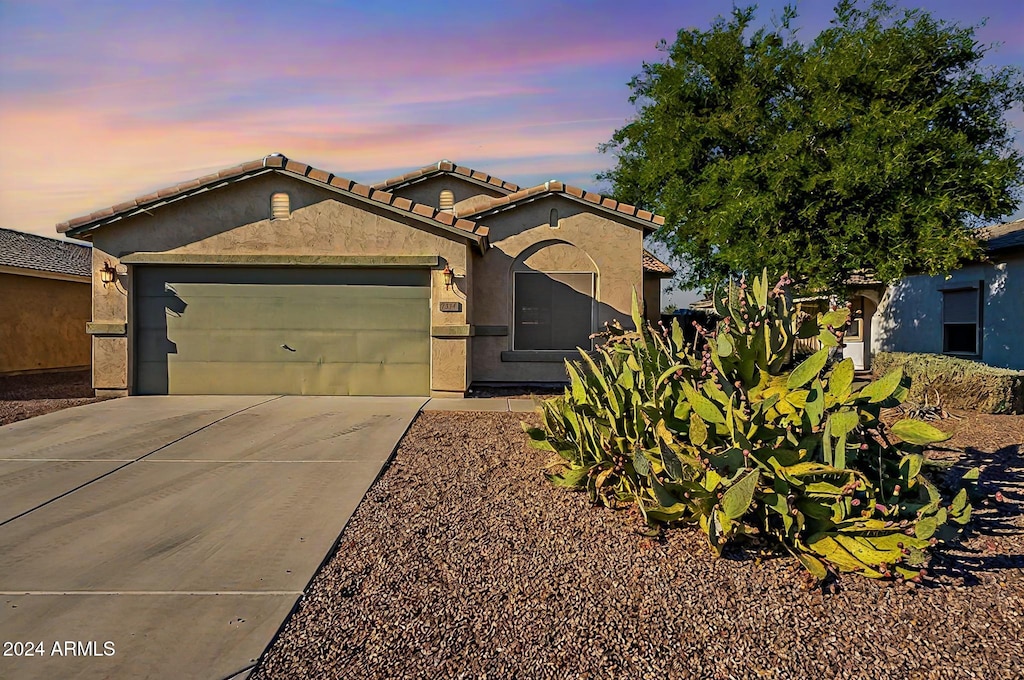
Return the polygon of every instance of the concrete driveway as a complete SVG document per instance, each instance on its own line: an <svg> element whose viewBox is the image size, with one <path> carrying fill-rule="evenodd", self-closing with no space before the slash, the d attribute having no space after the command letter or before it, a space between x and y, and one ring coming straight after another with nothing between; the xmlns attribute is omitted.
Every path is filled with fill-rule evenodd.
<svg viewBox="0 0 1024 680"><path fill-rule="evenodd" d="M246 676L333 547L347 521L426 398L196 396L192 397L132 397L87 405L0 427L0 658L0 678L190 678L218 680Z"/></svg>

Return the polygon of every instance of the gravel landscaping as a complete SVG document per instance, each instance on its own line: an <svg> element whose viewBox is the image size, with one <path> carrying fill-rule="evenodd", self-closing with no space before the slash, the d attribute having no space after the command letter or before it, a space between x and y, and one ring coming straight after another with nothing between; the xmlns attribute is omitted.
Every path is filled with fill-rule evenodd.
<svg viewBox="0 0 1024 680"><path fill-rule="evenodd" d="M0 426L58 410L90 403L101 400L94 396L89 369L80 371L58 372L5 376L0 376Z"/></svg>
<svg viewBox="0 0 1024 680"><path fill-rule="evenodd" d="M525 446L517 414L429 412L418 416L390 465L362 502L343 534L337 551L316 577L309 592L262 661L253 678L812 678L1021 678L1024 671L1024 416L971 416L938 424L958 431L937 455L983 466L981 486L993 499L975 511L974 533L960 548L943 552L933 562L933 576L925 586L901 585L848 576L824 588L809 584L792 559L751 544L714 560L699 529L672 530L660 540L640 535L635 515L591 507L584 495L552 488L541 475L546 455Z"/></svg>

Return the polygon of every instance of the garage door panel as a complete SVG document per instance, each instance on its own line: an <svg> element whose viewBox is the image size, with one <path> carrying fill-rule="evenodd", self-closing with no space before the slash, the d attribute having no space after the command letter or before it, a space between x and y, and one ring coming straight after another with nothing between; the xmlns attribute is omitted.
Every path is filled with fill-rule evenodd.
<svg viewBox="0 0 1024 680"><path fill-rule="evenodd" d="M170 267L147 266L139 268L140 276L136 283L135 291L141 295L162 294L168 286L174 287L193 283L243 285L252 284L263 286L268 284L293 286L300 285L321 285L332 284L393 287L429 287L429 270L396 268L390 269L337 268L325 267L251 267L205 266Z"/></svg>
<svg viewBox="0 0 1024 680"><path fill-rule="evenodd" d="M429 343L424 342L423 332L418 330L302 331L257 330L244 331L234 330L179 330L171 333L171 340L161 333L149 332L141 334L137 345L141 356L153 360L158 357L172 363L183 361L202 362L231 361L245 363L304 363L430 363ZM225 345L231 345L230 357L225 350Z"/></svg>
<svg viewBox="0 0 1024 680"><path fill-rule="evenodd" d="M298 297L316 300L340 299L355 303L367 298L421 299L429 297L429 287L360 285L339 283L327 283L312 285L288 284L180 283L165 282L163 289L149 288L141 293L140 297L173 299L191 297L203 298L212 297L227 297L232 299L259 298L274 298L274 291L284 287L295 293L285 296L290 299Z"/></svg>
<svg viewBox="0 0 1024 680"><path fill-rule="evenodd" d="M305 363L287 364L228 362L178 362L167 372L163 364L147 362L139 366L140 376L146 375L151 384L166 383L166 391L175 394L306 394L310 395L337 394L396 396L429 393L429 367L419 364L371 364L341 363L320 365Z"/></svg>
<svg viewBox="0 0 1024 680"><path fill-rule="evenodd" d="M361 295L354 294L345 286L327 286L314 297L297 290L288 296L234 297L229 294L214 296L183 295L176 303L164 303L161 298L141 297L137 327L141 330L156 330L186 328L250 329L270 326L281 329L421 329L429 324L429 310L426 296L404 297L382 297L373 295L375 290L363 291Z"/></svg>
<svg viewBox="0 0 1024 680"><path fill-rule="evenodd" d="M139 270L134 324L136 340L136 379L139 393L220 394L339 394L420 395L429 393L429 273L425 271L296 271L264 268L156 267ZM390 272L415 285L380 285Z"/></svg>

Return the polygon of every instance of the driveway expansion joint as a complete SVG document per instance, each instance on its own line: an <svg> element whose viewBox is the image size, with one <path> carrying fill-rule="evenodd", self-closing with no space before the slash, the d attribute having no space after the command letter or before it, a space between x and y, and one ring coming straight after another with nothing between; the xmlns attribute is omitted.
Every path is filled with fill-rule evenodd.
<svg viewBox="0 0 1024 680"><path fill-rule="evenodd" d="M93 479L89 480L5 520L0 523L0 528L36 511L56 501L112 475L134 464L214 425L250 409L282 398L285 395L276 395L264 401L247 406L187 433L170 442L166 443L147 453L123 464ZM62 462L78 462L76 461L58 461ZM98 462L94 460L90 462Z"/></svg>

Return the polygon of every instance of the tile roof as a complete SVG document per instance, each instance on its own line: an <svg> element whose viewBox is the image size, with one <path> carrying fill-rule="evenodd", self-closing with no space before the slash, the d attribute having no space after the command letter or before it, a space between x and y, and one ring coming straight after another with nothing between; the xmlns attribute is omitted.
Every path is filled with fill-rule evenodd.
<svg viewBox="0 0 1024 680"><path fill-rule="evenodd" d="M91 276L91 266L92 256L91 247L23 232L0 228L0 265L77 276Z"/></svg>
<svg viewBox="0 0 1024 680"><path fill-rule="evenodd" d="M82 233L107 221L137 213L172 199L211 188L242 177L272 171L303 177L332 190L354 195L367 200L390 206L398 210L433 222L450 232L460 233L482 244L488 232L488 228L473 221L458 218L450 212L445 212L424 204L416 203L388 192L376 189L290 159L278 154L272 154L263 158L245 163L189 181L177 184L95 212L68 220L57 225L57 231L63 233Z"/></svg>
<svg viewBox="0 0 1024 680"><path fill-rule="evenodd" d="M993 225L979 229L977 236L983 243L986 252L991 252L1024 247L1024 218L1008 223Z"/></svg>
<svg viewBox="0 0 1024 680"><path fill-rule="evenodd" d="M459 165L447 160L441 161L407 173L382 181L371 186L375 189L384 190L411 183L438 173L449 173L462 176L510 193L518 191L520 187L515 184L473 169L468 167Z"/></svg>
<svg viewBox="0 0 1024 680"><path fill-rule="evenodd" d="M557 181L550 181L539 185L523 189L509 195L495 199L461 216L466 217L478 216L494 211L500 211L522 201L548 194L558 193L579 201L593 204L609 211L619 213L645 223L644 228L652 231L665 223L664 217L615 200L608 197Z"/></svg>
<svg viewBox="0 0 1024 680"><path fill-rule="evenodd" d="M644 248L642 258L643 268L645 272L649 272L659 274L666 276L671 276L675 274L674 270L666 264L661 261L646 249Z"/></svg>

